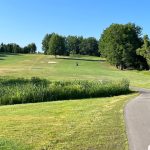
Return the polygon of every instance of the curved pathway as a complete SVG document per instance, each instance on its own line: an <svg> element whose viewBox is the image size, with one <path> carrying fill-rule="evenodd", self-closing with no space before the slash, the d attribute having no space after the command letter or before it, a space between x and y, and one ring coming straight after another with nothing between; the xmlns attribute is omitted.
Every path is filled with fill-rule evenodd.
<svg viewBox="0 0 150 150"><path fill-rule="evenodd" d="M134 90L136 90L140 92L140 96L137 97L128 103L125 108L125 119L127 131L127 133L129 144L129 149L131 150L150 150L150 112L150 90L146 89L142 89L134 88ZM149 149L148 148L149 146Z"/></svg>

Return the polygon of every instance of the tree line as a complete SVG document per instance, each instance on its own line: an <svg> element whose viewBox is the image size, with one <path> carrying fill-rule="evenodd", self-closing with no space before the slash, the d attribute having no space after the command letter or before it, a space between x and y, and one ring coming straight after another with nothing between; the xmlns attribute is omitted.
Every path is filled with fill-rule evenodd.
<svg viewBox="0 0 150 150"><path fill-rule="evenodd" d="M70 35L66 37L60 35L55 33L47 34L45 36L42 42L42 49L46 55L63 55L78 54L85 55L98 56L105 57L107 61L114 65L119 69L123 70L124 69L137 69L141 70L150 68L150 41L147 35L146 34L143 38L141 35L142 35L142 27L138 26L133 23L130 23L126 24L112 24L107 28L104 30L98 42L95 37L84 38L81 36L72 36Z"/></svg>
<svg viewBox="0 0 150 150"><path fill-rule="evenodd" d="M55 33L50 33L52 34L46 34L42 42L42 49L46 55L65 55L78 54L83 55L100 56L98 49L98 40L95 40L97 39L93 37L85 38L81 37L83 36L72 36L70 35L66 37L60 35Z"/></svg>
<svg viewBox="0 0 150 150"><path fill-rule="evenodd" d="M28 44L27 46L23 47L19 46L18 44L14 43L5 44L1 43L0 46L0 52L3 53L20 53L24 54L31 53L36 53L37 48L35 44L35 43Z"/></svg>
<svg viewBox="0 0 150 150"><path fill-rule="evenodd" d="M129 23L127 24L112 24L107 28L104 30L99 40L93 37L85 38L82 36L74 36L70 35L66 37L55 33L47 34L44 37L42 41L42 49L46 55L63 55L68 56L72 54L88 55L105 57L107 61L114 65L119 69L123 70L124 69L137 69L141 70L146 69L150 69L150 40L147 34L142 37L142 27L138 26L133 23ZM0 46L0 52L11 53L35 53L37 48L36 47L35 43L28 44L28 45L22 48L17 44L13 43L9 44L3 44L3 42Z"/></svg>

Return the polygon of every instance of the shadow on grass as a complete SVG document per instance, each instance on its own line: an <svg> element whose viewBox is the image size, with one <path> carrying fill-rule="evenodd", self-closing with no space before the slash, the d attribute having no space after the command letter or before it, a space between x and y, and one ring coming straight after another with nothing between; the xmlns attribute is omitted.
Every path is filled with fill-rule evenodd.
<svg viewBox="0 0 150 150"><path fill-rule="evenodd" d="M6 60L3 58L8 56L7 55L0 53L0 60Z"/></svg>
<svg viewBox="0 0 150 150"><path fill-rule="evenodd" d="M0 54L0 57L6 57L8 56L4 54Z"/></svg>
<svg viewBox="0 0 150 150"><path fill-rule="evenodd" d="M9 57L7 56L14 55L21 56L21 54L17 53L0 53L0 60L5 60L4 57Z"/></svg>
<svg viewBox="0 0 150 150"><path fill-rule="evenodd" d="M20 56L22 54L18 53L2 53L1 51L0 56L1 57L6 57L10 55L15 55Z"/></svg>
<svg viewBox="0 0 150 150"><path fill-rule="evenodd" d="M105 62L107 60L94 60L90 59L78 58L69 58L63 57L61 58L57 57L57 59L61 59L72 60L81 60L86 61L99 62Z"/></svg>

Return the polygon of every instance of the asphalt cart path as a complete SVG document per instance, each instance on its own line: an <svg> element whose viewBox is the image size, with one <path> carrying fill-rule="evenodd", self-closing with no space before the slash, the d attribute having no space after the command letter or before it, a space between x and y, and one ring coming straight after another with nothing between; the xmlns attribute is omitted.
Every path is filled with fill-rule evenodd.
<svg viewBox="0 0 150 150"><path fill-rule="evenodd" d="M124 112L125 110L125 118L127 133L129 144L129 150L150 150L150 112L150 90L146 89L142 89L134 88L134 90L136 90L140 92L140 95L134 99L129 102L126 106Z"/></svg>

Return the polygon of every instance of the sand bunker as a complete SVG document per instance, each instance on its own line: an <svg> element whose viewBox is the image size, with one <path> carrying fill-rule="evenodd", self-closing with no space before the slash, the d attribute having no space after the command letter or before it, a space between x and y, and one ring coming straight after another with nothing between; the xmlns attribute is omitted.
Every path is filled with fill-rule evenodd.
<svg viewBox="0 0 150 150"><path fill-rule="evenodd" d="M50 61L47 63L52 64L56 64L57 62Z"/></svg>

